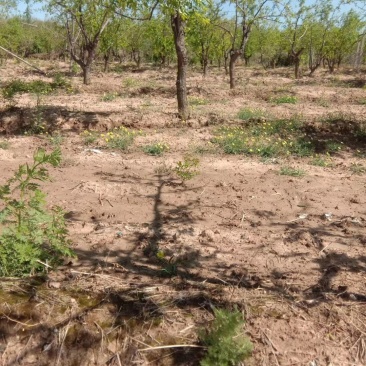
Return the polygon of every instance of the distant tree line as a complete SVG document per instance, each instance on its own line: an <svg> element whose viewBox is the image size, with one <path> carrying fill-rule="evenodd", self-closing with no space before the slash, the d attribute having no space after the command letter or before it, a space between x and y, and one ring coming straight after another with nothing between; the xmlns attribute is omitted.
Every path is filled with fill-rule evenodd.
<svg viewBox="0 0 366 366"><path fill-rule="evenodd" d="M48 0L48 10L57 20L33 20L29 6L23 16L6 17L6 11L0 12L0 45L23 57L67 58L78 64L82 68L85 85L91 82L90 73L95 60L102 61L106 72L111 62L133 62L138 69L144 63L152 63L161 67L177 63L177 89L179 112L184 120L188 117L185 95L179 100L179 93L186 94L185 85L186 68L189 64L201 67L205 76L212 66L222 68L230 77L230 87L235 88L235 66L240 60L246 64L259 64L266 68L273 68L281 66L292 66L297 79L305 72L312 74L320 67L326 67L331 73L343 63L350 63L359 68L365 60L365 21L359 8L345 12L343 6L336 6L332 0L325 0L309 6L305 0L299 0L284 3L276 0L233 0L229 1L173 0L165 1L153 0ZM356 2L361 7L363 2Z"/></svg>

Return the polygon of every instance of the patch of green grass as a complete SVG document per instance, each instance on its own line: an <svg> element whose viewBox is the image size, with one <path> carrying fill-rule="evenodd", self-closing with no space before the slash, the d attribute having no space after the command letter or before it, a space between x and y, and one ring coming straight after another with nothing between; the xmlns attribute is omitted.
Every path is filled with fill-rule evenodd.
<svg viewBox="0 0 366 366"><path fill-rule="evenodd" d="M244 108L240 110L238 114L238 118L244 121L253 120L258 120L265 119L267 115L266 112L260 109L259 109Z"/></svg>
<svg viewBox="0 0 366 366"><path fill-rule="evenodd" d="M131 130L123 126L119 127L121 128L116 128L112 131L108 132L104 134L99 135L106 144L106 147L113 149L117 149L120 150L125 151L133 144L134 140L137 135L142 133L138 131Z"/></svg>
<svg viewBox="0 0 366 366"><path fill-rule="evenodd" d="M291 148L291 154L301 157L305 157L314 155L315 150L314 141L308 139L308 138L301 136L294 143Z"/></svg>
<svg viewBox="0 0 366 366"><path fill-rule="evenodd" d="M237 365L252 354L253 347L248 337L243 334L244 320L242 314L237 310L231 311L224 309L219 309L215 308L214 311L215 318L209 330L201 331L199 335L202 342L207 348L207 353L199 365L204 366L233 366Z"/></svg>
<svg viewBox="0 0 366 366"><path fill-rule="evenodd" d="M337 141L328 140L327 142L326 140L326 152L330 154L333 154L337 152L341 151L344 145L341 143Z"/></svg>
<svg viewBox="0 0 366 366"><path fill-rule="evenodd" d="M275 97L271 99L271 103L272 102L276 104L296 104L298 101L296 97L294 96L278 96L280 97Z"/></svg>
<svg viewBox="0 0 366 366"><path fill-rule="evenodd" d="M4 140L5 141L0 141L0 149L6 150L10 147L10 143L9 142Z"/></svg>
<svg viewBox="0 0 366 366"><path fill-rule="evenodd" d="M333 164L329 157L326 156L326 157L318 155L317 155L311 159L310 162L311 165L322 167L331 167Z"/></svg>
<svg viewBox="0 0 366 366"><path fill-rule="evenodd" d="M52 146L59 147L62 143L64 139L64 137L59 133L58 133L51 136L49 136L49 140Z"/></svg>
<svg viewBox="0 0 366 366"><path fill-rule="evenodd" d="M118 93L114 92L112 93L104 93L101 99L104 102L109 102L113 101L119 96Z"/></svg>
<svg viewBox="0 0 366 366"><path fill-rule="evenodd" d="M135 79L130 77L126 77L128 78L125 78L122 82L123 87L128 88L130 88L138 85L138 81Z"/></svg>
<svg viewBox="0 0 366 366"><path fill-rule="evenodd" d="M157 142L152 144L146 145L142 148L144 152L149 155L158 156L162 155L163 153L169 150L169 145L163 142Z"/></svg>
<svg viewBox="0 0 366 366"><path fill-rule="evenodd" d="M352 164L351 165L349 169L353 173L351 174L362 175L366 173L366 167L359 163L354 163Z"/></svg>
<svg viewBox="0 0 366 366"><path fill-rule="evenodd" d="M305 171L301 169L288 166L282 166L280 170L280 175L283 175L295 177L301 177L305 175L306 173Z"/></svg>
<svg viewBox="0 0 366 366"><path fill-rule="evenodd" d="M193 96L188 98L189 105L194 106L205 105L209 104L209 101L205 99L200 97L195 97Z"/></svg>
<svg viewBox="0 0 366 366"><path fill-rule="evenodd" d="M232 154L236 154L257 155L263 157L269 157L285 155L289 155L308 156L313 154L314 150L313 143L309 140L304 138L301 131L302 122L298 116L288 120L281 119L266 122L252 123L248 126L234 127L221 127L214 132L215 135L212 141L221 147L225 153Z"/></svg>
<svg viewBox="0 0 366 366"><path fill-rule="evenodd" d="M36 80L28 82L23 81L18 79L12 81L5 85L2 89L2 94L4 98L8 99L12 99L16 94L29 93L33 93L37 95L46 95L52 92L57 89L67 89L71 87L70 83L66 79L57 74L52 82L47 82L40 80Z"/></svg>
<svg viewBox="0 0 366 366"><path fill-rule="evenodd" d="M362 105L366 105L366 98L362 98L357 101L358 103L358 104Z"/></svg>
<svg viewBox="0 0 366 366"><path fill-rule="evenodd" d="M90 145L95 143L98 139L99 135L95 132L87 130L84 130L82 134L81 135L83 139L83 141L85 145Z"/></svg>

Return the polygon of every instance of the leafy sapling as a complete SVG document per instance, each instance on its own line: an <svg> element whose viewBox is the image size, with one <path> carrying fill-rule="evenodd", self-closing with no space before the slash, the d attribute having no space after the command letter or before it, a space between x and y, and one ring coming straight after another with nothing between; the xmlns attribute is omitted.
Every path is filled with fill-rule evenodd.
<svg viewBox="0 0 366 366"><path fill-rule="evenodd" d="M67 234L63 210L59 207L55 207L50 210L46 208L46 195L40 188L39 182L49 181L50 177L44 165L59 166L61 159L61 153L59 148L48 154L45 150L40 148L35 152L32 164L20 165L14 175L5 184L0 186L0 201L2 209L0 213L0 276L22 276L44 271L44 269L58 264L63 256L73 256Z"/></svg>

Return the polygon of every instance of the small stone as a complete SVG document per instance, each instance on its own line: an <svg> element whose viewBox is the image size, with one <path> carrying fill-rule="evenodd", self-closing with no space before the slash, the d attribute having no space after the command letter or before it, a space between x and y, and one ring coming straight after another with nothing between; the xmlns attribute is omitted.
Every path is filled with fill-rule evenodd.
<svg viewBox="0 0 366 366"><path fill-rule="evenodd" d="M49 281L48 283L48 287L51 288L59 289L61 287L61 283L59 282L53 281Z"/></svg>
<svg viewBox="0 0 366 366"><path fill-rule="evenodd" d="M205 230L201 232L200 236L207 239L209 241L213 241L215 237L215 235L213 231L211 230Z"/></svg>

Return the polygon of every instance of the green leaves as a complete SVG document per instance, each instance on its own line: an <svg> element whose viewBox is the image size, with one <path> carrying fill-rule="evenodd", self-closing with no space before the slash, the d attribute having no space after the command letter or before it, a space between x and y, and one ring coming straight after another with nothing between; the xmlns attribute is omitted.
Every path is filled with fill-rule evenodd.
<svg viewBox="0 0 366 366"><path fill-rule="evenodd" d="M43 164L48 163L55 167L59 165L61 161L61 150L59 149L54 150L51 154L47 154L45 150L41 148L40 148L35 152L34 157L34 161L38 163ZM45 169L43 169L42 173L44 173Z"/></svg>
<svg viewBox="0 0 366 366"><path fill-rule="evenodd" d="M0 234L0 276L23 276L44 270L44 266L40 262L47 263L52 266L58 264L63 256L72 256L73 252L69 249L70 243L67 237L67 230L62 209L58 207L54 208L50 211L46 209L46 194L41 190L37 181L45 181L49 179L48 170L44 167L45 163L56 167L60 163L61 153L59 149L48 154L43 148L35 151L33 163L19 166L18 171L4 185L0 186L0 199L5 207L0 212L0 221L3 225Z"/></svg>
<svg viewBox="0 0 366 366"><path fill-rule="evenodd" d="M253 347L248 337L244 336L242 332L244 321L242 314L238 310L230 311L223 309L215 309L214 310L215 319L212 323L210 331L206 332L201 332L201 338L203 342L207 347L207 354L201 362L201 366L233 366L238 365L240 361L250 356Z"/></svg>

